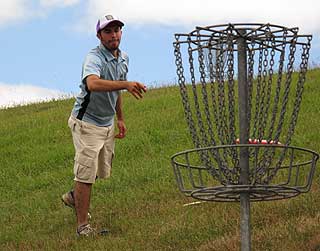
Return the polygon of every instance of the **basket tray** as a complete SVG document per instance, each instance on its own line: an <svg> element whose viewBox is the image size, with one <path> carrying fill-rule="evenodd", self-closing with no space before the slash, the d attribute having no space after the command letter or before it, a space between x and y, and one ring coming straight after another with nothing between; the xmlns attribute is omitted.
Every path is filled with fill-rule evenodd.
<svg viewBox="0 0 320 251"><path fill-rule="evenodd" d="M238 145L231 145L217 146L187 150L176 154L171 159L175 177L179 188L185 195L193 197L200 200L211 201L231 202L240 200L240 194L245 193L249 194L250 201L266 201L290 198L309 191L311 186L312 180L319 154L310 150L293 146L252 144L240 144ZM249 160L249 177L248 184L241 184L240 180L241 172L239 165L240 155L240 150L244 148L248 150Z"/></svg>

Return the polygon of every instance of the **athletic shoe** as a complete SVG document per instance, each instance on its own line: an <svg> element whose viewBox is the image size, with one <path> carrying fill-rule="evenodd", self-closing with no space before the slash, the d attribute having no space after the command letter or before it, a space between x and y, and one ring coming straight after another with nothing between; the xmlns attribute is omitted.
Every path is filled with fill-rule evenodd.
<svg viewBox="0 0 320 251"><path fill-rule="evenodd" d="M65 206L67 206L75 210L75 204L73 190L70 191L62 195L61 199ZM91 215L89 211L88 214L88 219L91 219Z"/></svg>
<svg viewBox="0 0 320 251"><path fill-rule="evenodd" d="M89 225L91 224L87 224L83 225L77 228L77 235L78 237L85 236L83 237L88 237L96 235L96 230Z"/></svg>
<svg viewBox="0 0 320 251"><path fill-rule="evenodd" d="M74 191L70 191L62 195L62 199L61 197L63 203L67 206L73 209L75 209L75 204L73 192Z"/></svg>

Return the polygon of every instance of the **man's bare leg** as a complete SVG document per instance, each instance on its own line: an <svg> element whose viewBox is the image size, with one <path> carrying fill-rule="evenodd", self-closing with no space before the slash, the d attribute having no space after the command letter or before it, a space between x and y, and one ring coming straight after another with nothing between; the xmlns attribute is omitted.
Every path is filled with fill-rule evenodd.
<svg viewBox="0 0 320 251"><path fill-rule="evenodd" d="M90 204L90 200L92 184L86 183L84 183L76 181L75 184L74 193L75 205L77 220L78 227L83 225L88 224L88 213Z"/></svg>

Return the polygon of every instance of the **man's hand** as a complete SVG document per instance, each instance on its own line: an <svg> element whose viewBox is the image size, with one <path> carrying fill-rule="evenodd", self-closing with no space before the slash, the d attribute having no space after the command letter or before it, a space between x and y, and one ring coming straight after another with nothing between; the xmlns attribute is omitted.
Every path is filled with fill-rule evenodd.
<svg viewBox="0 0 320 251"><path fill-rule="evenodd" d="M128 87L126 89L137 99L141 99L143 97L142 95L143 91L145 93L147 90L146 86L138 82L128 82Z"/></svg>
<svg viewBox="0 0 320 251"><path fill-rule="evenodd" d="M119 120L118 119L117 124L119 131L119 133L115 135L115 138L121 139L125 137L127 129L126 128L125 124L123 120Z"/></svg>

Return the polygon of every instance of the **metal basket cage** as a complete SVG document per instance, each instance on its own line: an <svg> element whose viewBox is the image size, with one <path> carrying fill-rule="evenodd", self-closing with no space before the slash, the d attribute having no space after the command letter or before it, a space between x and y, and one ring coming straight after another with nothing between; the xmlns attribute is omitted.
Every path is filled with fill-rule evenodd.
<svg viewBox="0 0 320 251"><path fill-rule="evenodd" d="M180 91L186 119L195 149L177 154L171 159L180 191L199 199L221 201L238 201L241 193L247 191L253 201L289 198L309 190L318 156L315 152L302 148L290 146L297 122L302 99L312 36L298 34L298 28L287 28L283 26L268 24L252 24L241 23L198 27L188 34L175 34L174 48ZM245 180L241 180L241 172L243 168L248 169ZM249 155L242 158L243 163L241 168L241 157L245 155ZM254 144L247 144L254 141Z"/></svg>

